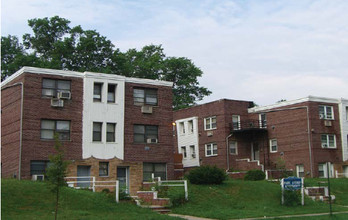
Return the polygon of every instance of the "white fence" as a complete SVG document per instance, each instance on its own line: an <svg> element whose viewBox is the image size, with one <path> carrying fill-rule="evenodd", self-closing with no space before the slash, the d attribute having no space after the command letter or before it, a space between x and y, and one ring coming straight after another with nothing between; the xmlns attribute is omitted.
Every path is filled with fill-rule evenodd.
<svg viewBox="0 0 348 220"><path fill-rule="evenodd" d="M156 177L158 181L158 186L162 186L175 187L184 187L185 196L185 200L188 200L188 189L187 180L166 180L162 181L160 177ZM155 180L154 174L153 176L152 174L152 179Z"/></svg>
<svg viewBox="0 0 348 220"><path fill-rule="evenodd" d="M68 186L71 187L78 189L83 188L87 188L92 189L93 192L95 192L97 187L115 187L115 199L118 204L119 200L119 182L118 180L110 181L96 181L96 178L93 176L83 176L81 177L67 177L65 178L67 181ZM80 184L84 184L86 186L79 186ZM70 179L76 179L74 180L68 180ZM83 180L78 180L81 179Z"/></svg>
<svg viewBox="0 0 348 220"><path fill-rule="evenodd" d="M338 173L337 169L335 172L335 178L348 178L348 173L347 172L343 173Z"/></svg>

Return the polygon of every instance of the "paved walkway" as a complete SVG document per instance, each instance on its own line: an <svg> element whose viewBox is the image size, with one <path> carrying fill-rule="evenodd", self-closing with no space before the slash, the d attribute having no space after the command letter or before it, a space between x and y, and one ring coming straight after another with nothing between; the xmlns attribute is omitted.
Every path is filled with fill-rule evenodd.
<svg viewBox="0 0 348 220"><path fill-rule="evenodd" d="M243 220L252 220L267 219L290 218L303 217L320 216L328 215L331 213L316 213L314 214L309 214L293 215L277 216L269 217L263 216L265 217L251 218L243 218ZM205 218L192 216L176 214L168 214L169 216L178 217L189 220L215 220L210 218ZM333 214L348 214L348 211L342 211L340 212L333 212Z"/></svg>

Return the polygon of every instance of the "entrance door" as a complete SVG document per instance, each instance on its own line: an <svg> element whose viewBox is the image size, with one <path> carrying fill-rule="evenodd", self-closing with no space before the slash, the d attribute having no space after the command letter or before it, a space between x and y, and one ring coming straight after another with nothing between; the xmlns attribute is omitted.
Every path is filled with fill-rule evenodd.
<svg viewBox="0 0 348 220"><path fill-rule="evenodd" d="M117 180L119 180L119 184L120 190L122 190L126 192L127 193L129 193L129 167L117 167Z"/></svg>
<svg viewBox="0 0 348 220"><path fill-rule="evenodd" d="M251 150L252 154L251 157L252 155L252 160L259 160L260 158L259 159L260 153L259 144L257 142L253 142L251 146Z"/></svg>
<svg viewBox="0 0 348 220"><path fill-rule="evenodd" d="M86 177L84 178L77 178L77 187L86 188L90 187L90 182L84 182L87 181L91 181L90 176L90 166L77 166L77 177Z"/></svg>

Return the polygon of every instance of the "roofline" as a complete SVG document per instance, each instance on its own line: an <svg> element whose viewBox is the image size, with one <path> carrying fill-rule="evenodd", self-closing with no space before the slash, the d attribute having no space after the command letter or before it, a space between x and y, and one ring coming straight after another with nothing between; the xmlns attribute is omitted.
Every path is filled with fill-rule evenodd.
<svg viewBox="0 0 348 220"><path fill-rule="evenodd" d="M146 84L160 86L166 86L171 87L173 86L173 82L166 81L156 80L141 78L134 78L122 76L121 75L101 73L95 72L90 72L86 71L82 73L82 72L63 70L49 69L45 68L31 67L25 66L10 76L6 78L2 83L1 81L1 88L24 73L42 74L51 75L55 75L69 77L76 77L78 78L91 77L103 79L111 79L123 81L131 83Z"/></svg>
<svg viewBox="0 0 348 220"><path fill-rule="evenodd" d="M270 110L276 108L278 108L291 105L307 102L319 102L324 103L339 104L339 103L348 101L347 99L341 98L340 99L330 98L324 97L312 96L302 98L288 101L280 102L275 104L257 107L250 108L248 109L248 113L255 113Z"/></svg>
<svg viewBox="0 0 348 220"><path fill-rule="evenodd" d="M195 105L183 108L182 109L174 110L174 112L176 112L187 109L201 106L211 104L215 102L228 101L243 102L247 102L249 103L254 101L238 100L236 100L224 98L223 98L221 99L220 99L212 101L205 103L199 104L195 104Z"/></svg>

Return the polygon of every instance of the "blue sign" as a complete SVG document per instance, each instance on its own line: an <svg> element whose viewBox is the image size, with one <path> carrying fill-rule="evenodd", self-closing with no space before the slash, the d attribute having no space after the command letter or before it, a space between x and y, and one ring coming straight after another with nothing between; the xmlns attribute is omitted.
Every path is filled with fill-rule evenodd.
<svg viewBox="0 0 348 220"><path fill-rule="evenodd" d="M297 177L287 177L289 178L284 178L283 181L283 188L286 190L297 190L301 189L302 185L302 179Z"/></svg>

